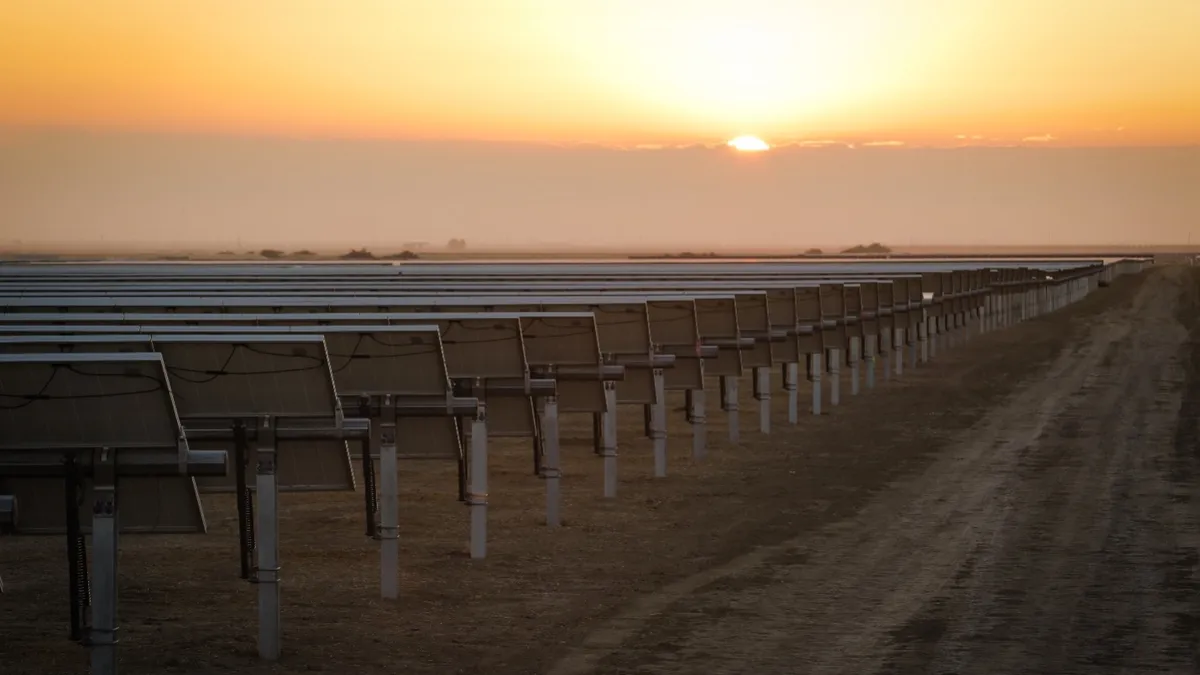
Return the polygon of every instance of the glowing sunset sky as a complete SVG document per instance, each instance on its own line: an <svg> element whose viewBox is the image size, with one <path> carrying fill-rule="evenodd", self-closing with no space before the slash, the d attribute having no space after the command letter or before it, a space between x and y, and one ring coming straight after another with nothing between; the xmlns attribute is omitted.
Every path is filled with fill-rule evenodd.
<svg viewBox="0 0 1200 675"><path fill-rule="evenodd" d="M1068 145L1194 144L1200 140L1200 3L1195 0L359 0L19 0L0 4L0 125L71 126L407 138L454 138L631 144L718 142L748 132L777 145L800 139L836 138L941 145L1045 140Z"/></svg>
<svg viewBox="0 0 1200 675"><path fill-rule="evenodd" d="M471 247L569 245L695 250L752 246L781 251L877 241L893 244L1099 244L1200 240L1200 0L105 0L0 0L0 244L240 247L379 247L467 238Z"/></svg>

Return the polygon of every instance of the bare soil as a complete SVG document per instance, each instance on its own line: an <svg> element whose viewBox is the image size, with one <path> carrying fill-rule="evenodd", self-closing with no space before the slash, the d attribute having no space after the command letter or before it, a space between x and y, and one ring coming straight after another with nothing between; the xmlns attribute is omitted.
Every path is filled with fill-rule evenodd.
<svg viewBox="0 0 1200 675"><path fill-rule="evenodd" d="M1037 323L1062 326L1069 338L1040 369L964 431L938 446L932 462L874 498L851 516L805 532L762 553L738 558L696 589L686 588L652 618L634 615L614 645L598 632L552 672L665 673L1177 673L1200 673L1200 601L1197 560L1200 537L1200 507L1196 492L1200 387L1200 277L1188 268L1167 268L1115 291L1106 308ZM963 392L987 386L989 365L960 379ZM959 409L979 403L968 398Z"/></svg>
<svg viewBox="0 0 1200 675"><path fill-rule="evenodd" d="M601 498L601 464L590 448L590 419L563 416L565 528L552 532L543 525L544 492L524 443L508 440L492 443L488 559L466 558L467 509L457 502L453 465L417 461L401 464L401 599L378 599L378 545L362 536L361 493L285 494L281 500L284 656L272 665L257 660L255 587L237 578L235 508L228 496L207 495L208 536L124 536L120 564L121 667L124 673L391 673L1048 672L1127 670L1195 672L1197 639L1195 457L1200 386L1192 365L1200 302L1200 278L1184 268L1162 268L1120 281L1065 310L940 351L935 361L852 398L844 376L842 406L786 425L786 399L775 389L773 433L757 433L757 404L742 394L742 444L727 444L724 417L710 395L708 459L690 460L690 429L679 412L671 413L669 477L653 480L649 441L641 437L641 410L621 411L621 483L616 501ZM67 642L65 543L55 538L0 539L0 568L7 590L0 598L0 674L77 673L86 668L86 651Z"/></svg>

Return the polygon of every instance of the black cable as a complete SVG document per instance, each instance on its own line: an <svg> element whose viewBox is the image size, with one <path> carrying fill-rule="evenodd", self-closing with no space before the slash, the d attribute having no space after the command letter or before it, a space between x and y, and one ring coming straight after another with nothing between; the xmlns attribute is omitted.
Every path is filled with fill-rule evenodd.
<svg viewBox="0 0 1200 675"><path fill-rule="evenodd" d="M327 367L327 363L321 358L304 354L286 354L273 352L265 349L257 348L248 344L240 343L231 346L230 352L222 365L218 370L201 369L193 369L180 366L171 366L167 368L168 372L185 382L193 384L208 384L223 375L242 376L275 375L316 370ZM238 349L245 349L256 354L286 358L298 358L314 361L312 365L299 367L275 369L256 371L229 371L228 367ZM210 377L190 379L180 373L202 374Z"/></svg>
<svg viewBox="0 0 1200 675"><path fill-rule="evenodd" d="M40 387L38 392L33 394L9 394L0 392L0 397L23 401L16 405L0 405L0 410L16 410L25 408L37 401L46 400L82 400L111 398L140 395L165 391L164 383L156 377L140 373L110 373L88 372L79 369L73 364L51 364L53 369L52 373L45 383ZM121 392L107 392L87 394L52 395L45 393L61 369L81 375L92 377L114 377L124 379L144 379L151 380L155 386L151 388Z"/></svg>
<svg viewBox="0 0 1200 675"><path fill-rule="evenodd" d="M368 354L359 354L358 351L364 340L368 339L382 346L395 348L402 347L412 347L416 345L400 343L390 343L380 339L373 333L360 333L356 342L350 354L329 353L331 360L335 358L345 358L345 362L333 369L335 374L345 370L353 360L394 359L431 354L441 354L434 344L419 350L410 350L403 353L374 355Z"/></svg>

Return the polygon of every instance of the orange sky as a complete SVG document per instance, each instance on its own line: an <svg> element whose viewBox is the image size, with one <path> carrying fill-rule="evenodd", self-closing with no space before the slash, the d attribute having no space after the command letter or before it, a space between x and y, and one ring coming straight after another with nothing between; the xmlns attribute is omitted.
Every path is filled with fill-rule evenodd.
<svg viewBox="0 0 1200 675"><path fill-rule="evenodd" d="M749 132L775 143L828 138L938 145L1028 143L1068 145L1200 144L1200 2L1190 0L407 0L40 0L0 4L0 124L92 126L252 133L599 142L621 144L710 142Z"/></svg>

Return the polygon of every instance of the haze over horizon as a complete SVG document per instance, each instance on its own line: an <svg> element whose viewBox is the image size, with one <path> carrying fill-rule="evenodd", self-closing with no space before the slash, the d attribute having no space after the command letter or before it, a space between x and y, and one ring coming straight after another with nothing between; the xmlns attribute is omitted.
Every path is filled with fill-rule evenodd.
<svg viewBox="0 0 1200 675"><path fill-rule="evenodd" d="M463 237L484 246L518 242L692 249L878 241L954 245L1185 242L1200 214L1200 40L1200 2L1162 0L1142 5L1115 0L942 2L938 0L728 1L369 0L345 6L314 0L47 1L0 8L0 209L0 242L279 242L279 246L382 245ZM736 153L721 144L742 133L761 137L775 148L762 154Z"/></svg>

